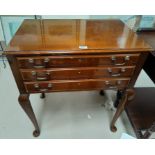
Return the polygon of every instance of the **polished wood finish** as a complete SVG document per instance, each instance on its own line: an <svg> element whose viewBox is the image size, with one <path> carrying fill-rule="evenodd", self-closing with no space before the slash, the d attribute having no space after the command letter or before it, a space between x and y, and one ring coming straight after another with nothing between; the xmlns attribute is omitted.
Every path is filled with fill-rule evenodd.
<svg viewBox="0 0 155 155"><path fill-rule="evenodd" d="M132 89L128 89L124 91L124 95L122 97L119 101L120 103L119 102L117 110L112 120L111 125L110 127L113 132L116 132L117 130L116 126L115 125L116 121L123 111L126 105L127 101L130 101L134 98L135 94L134 90Z"/></svg>
<svg viewBox="0 0 155 155"><path fill-rule="evenodd" d="M120 52L124 53L128 52L135 53L135 51L141 52L142 51L147 51L145 52L151 51L151 47L147 44L122 22L119 20L25 20L14 36L6 50L6 54L19 54L21 55L30 54L76 54L81 53L79 54L92 53L107 53L111 52L116 53ZM82 45L82 49L80 48Z"/></svg>
<svg viewBox="0 0 155 155"><path fill-rule="evenodd" d="M30 119L34 125L35 129L33 133L33 134L36 138L40 133L40 131L36 118L31 105L29 99L29 95L27 94L20 94L19 98L18 99L19 103L23 109Z"/></svg>
<svg viewBox="0 0 155 155"><path fill-rule="evenodd" d="M49 68L54 67L52 68L57 68L62 67L60 68L67 67L87 67L94 66L92 67L105 66L124 66L124 65L128 66L132 65L136 65L137 62L139 58L139 54L120 54L114 55L116 54L110 55L106 54L108 55L87 55L65 56L51 56L33 57L17 57L17 59L19 67L24 69L27 68L32 68L36 69L41 68Z"/></svg>
<svg viewBox="0 0 155 155"><path fill-rule="evenodd" d="M45 98L45 93L59 91L59 92L66 91L100 90L109 89L117 90L121 92L121 97L116 99L119 103L116 113L111 124L111 129L112 131L116 130L115 123L123 110L126 104L128 93L132 89L148 53L153 49L122 22L119 20L25 20L22 24L6 49L5 53L8 59L18 87L21 95L25 94L28 95L32 93L41 93L41 97ZM20 104L25 106L24 109L29 109L30 104L27 96L26 99L20 99ZM34 121L35 116L31 114L33 111L26 111ZM36 123L34 123L35 128L37 128Z"/></svg>
<svg viewBox="0 0 155 155"><path fill-rule="evenodd" d="M135 98L131 101L128 102L128 106L125 108L130 121L132 125L134 130L137 137L138 138L149 138L153 132L155 132L154 128L155 116L155 98L153 97L155 93L155 88L135 88Z"/></svg>
<svg viewBox="0 0 155 155"><path fill-rule="evenodd" d="M148 56L148 53L141 53L140 57L139 58L139 63L140 64L136 65L134 73L131 79L130 83L128 87L131 88L133 87L139 75L141 70L143 67L146 60Z"/></svg>
<svg viewBox="0 0 155 155"><path fill-rule="evenodd" d="M142 30L137 33L139 37L141 37L144 41L145 39L145 42L149 44L154 50L155 48L155 30L150 31L152 30L146 30L144 31Z"/></svg>
<svg viewBox="0 0 155 155"><path fill-rule="evenodd" d="M24 82L27 92L31 93L44 92L48 92L63 91L86 90L111 89L121 89L128 85L130 79L128 78L119 79L121 78L117 79L91 79L83 80L85 79L79 80L75 80L69 81L65 80L61 80L38 82Z"/></svg>
<svg viewBox="0 0 155 155"><path fill-rule="evenodd" d="M135 67L133 66L127 66L123 67L97 67L99 68L94 67L90 67L86 68L87 67L79 68L70 68L52 69L41 69L37 70L31 69L22 69L20 70L24 81L36 81L55 80L61 80L86 79L92 79L108 77L131 77L134 71Z"/></svg>
<svg viewBox="0 0 155 155"><path fill-rule="evenodd" d="M7 55L7 58L11 68L13 74L17 85L18 89L21 94L24 94L26 92L24 84L19 70L18 67L18 65L16 57L15 57L11 55Z"/></svg>

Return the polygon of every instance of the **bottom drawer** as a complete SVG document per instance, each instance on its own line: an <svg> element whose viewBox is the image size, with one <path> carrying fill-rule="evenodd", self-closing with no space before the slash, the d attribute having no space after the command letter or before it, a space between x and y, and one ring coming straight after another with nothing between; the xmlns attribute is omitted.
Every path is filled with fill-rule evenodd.
<svg viewBox="0 0 155 155"><path fill-rule="evenodd" d="M27 91L28 92L32 93L47 92L66 91L77 91L88 90L105 89L121 89L127 86L130 80L129 78L125 78L121 79L120 78L118 79L98 79L80 80L74 80L70 81L64 80L53 81L35 82L25 82L25 87Z"/></svg>

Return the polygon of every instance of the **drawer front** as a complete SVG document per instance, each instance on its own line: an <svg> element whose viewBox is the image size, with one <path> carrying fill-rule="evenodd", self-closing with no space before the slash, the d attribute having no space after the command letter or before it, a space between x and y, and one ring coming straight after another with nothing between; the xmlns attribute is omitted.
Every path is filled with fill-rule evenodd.
<svg viewBox="0 0 155 155"><path fill-rule="evenodd" d="M19 68L28 68L28 69L32 68L36 69L45 68L55 68L62 67L60 68L67 67L87 67L106 66L125 66L136 65L137 62L139 57L139 54L116 54L112 55L94 55L76 56L50 56L32 57L18 57L17 59Z"/></svg>
<svg viewBox="0 0 155 155"><path fill-rule="evenodd" d="M37 82L24 82L27 92L31 93L48 92L65 91L69 91L90 90L107 89L120 89L126 87L128 84L130 79L129 78L117 79L113 80L106 78L108 79L88 80L81 80L63 81L65 80L59 81L55 81Z"/></svg>
<svg viewBox="0 0 155 155"><path fill-rule="evenodd" d="M83 68L71 69L67 68L57 69L41 69L39 70L21 69L21 72L23 80L28 81L38 81L55 80L65 80L82 79L91 79L109 77L131 77L133 73L135 67L131 66L125 67L111 67L105 68L107 67L89 68Z"/></svg>

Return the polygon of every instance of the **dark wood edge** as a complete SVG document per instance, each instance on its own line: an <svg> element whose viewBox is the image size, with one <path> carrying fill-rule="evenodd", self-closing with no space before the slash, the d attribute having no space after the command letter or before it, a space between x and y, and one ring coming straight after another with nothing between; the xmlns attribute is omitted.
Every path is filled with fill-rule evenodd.
<svg viewBox="0 0 155 155"><path fill-rule="evenodd" d="M127 115L132 127L133 127L133 129L137 138L140 139L142 138L139 133L140 130L136 128L135 124L133 123L128 111L128 110L125 106L125 110Z"/></svg>
<svg viewBox="0 0 155 155"><path fill-rule="evenodd" d="M107 53L112 54L119 54L117 53L124 54L131 53L135 54L135 52L139 53L140 52L146 52L150 51L150 52L154 50L150 47L149 47L145 49L98 49L82 50L74 50L70 51L66 50L54 50L50 51L48 50L44 50L36 51L38 50L29 51L31 50L27 51L4 51L4 54L7 55L29 55L27 54L31 53L31 55L41 55L45 54L46 56L46 54L55 55L63 55L67 54L68 56L68 54L72 55L83 54L81 55L90 54L109 54Z"/></svg>
<svg viewBox="0 0 155 155"><path fill-rule="evenodd" d="M137 63L137 65L133 74L135 76L132 76L130 83L128 87L131 88L133 88L139 75L142 68L144 64L146 59L147 59L149 52L147 53L141 53L141 54Z"/></svg>
<svg viewBox="0 0 155 155"><path fill-rule="evenodd" d="M139 57L140 56L140 52L133 53L129 52L127 53L101 53L103 54L99 53L91 53L87 54L89 53L77 54L66 54L68 55L63 54L59 55L53 54L44 54L36 55L32 54L28 55L16 55L16 56L18 60L22 60L32 57L30 56L35 56L34 59L43 58L45 56L47 56L53 58L73 58L71 57L75 58L79 58L83 57L85 58L89 58L94 57L92 58L96 57L94 58L108 57L114 55L118 56L116 57L129 55L131 56L135 56Z"/></svg>
<svg viewBox="0 0 155 155"><path fill-rule="evenodd" d="M130 81L130 77L122 77L114 78L110 78L106 77L108 78L104 78L92 79L78 79L74 80L76 79L68 80L55 80L41 81L35 81L37 82L32 81L26 82L27 81L23 82L26 84L41 83L48 83L50 82L53 83L51 82L56 83L63 83L74 82L72 83L77 82L90 82L95 81L93 82L104 81L109 81L107 80L111 81L115 81L119 80L124 81Z"/></svg>
<svg viewBox="0 0 155 155"><path fill-rule="evenodd" d="M18 68L18 65L16 57L15 57L11 55L7 55L7 58L11 68L13 74L18 88L19 92L22 94L26 93L26 91L22 78L20 71Z"/></svg>
<svg viewBox="0 0 155 155"><path fill-rule="evenodd" d="M135 69L135 66L134 65L128 66L112 66L108 65L110 66L101 66L93 67L95 66L91 67L75 67L77 68L73 67L69 67L63 68L65 67L57 68L51 68L53 67L47 68L35 69L31 68L25 69L26 68L21 68L19 69L21 73L22 72L29 72L34 71L34 70L39 72L40 71L71 71L69 70L73 71L72 70L76 71L83 70L104 70L102 69L107 70L107 68L118 69L122 68L129 69Z"/></svg>
<svg viewBox="0 0 155 155"><path fill-rule="evenodd" d="M138 28L136 32L138 33L145 32L155 32L155 28L139 28L139 30Z"/></svg>
<svg viewBox="0 0 155 155"><path fill-rule="evenodd" d="M68 90L69 89L64 90L66 89L62 90L50 90L45 92L39 91L31 91L27 90L25 94L34 94L47 93L45 94L50 93L58 93L62 92L60 93L65 92L63 93L68 92L76 92L91 91L100 91L101 89L106 90L117 90L115 91L120 90L124 90L124 86L120 87L119 89L119 87L116 89L115 89L111 88L113 89L107 88L102 87L93 89L94 88L86 89L81 89L83 90L79 89L80 90L76 89Z"/></svg>

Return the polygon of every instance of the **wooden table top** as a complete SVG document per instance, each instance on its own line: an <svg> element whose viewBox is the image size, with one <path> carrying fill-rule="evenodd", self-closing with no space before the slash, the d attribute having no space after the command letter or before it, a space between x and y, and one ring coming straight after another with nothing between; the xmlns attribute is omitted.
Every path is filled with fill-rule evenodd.
<svg viewBox="0 0 155 155"><path fill-rule="evenodd" d="M31 54L35 54L60 53L58 54L67 53L73 53L71 54L80 53L85 53L89 52L93 53L94 51L99 53L110 52L122 52L122 53L131 51L132 52L148 51L152 51L152 49L148 44L144 42L144 40L125 25L122 21L118 20L64 20L25 20L24 21L12 39L10 43L7 47L5 51L6 54L29 54L31 51Z"/></svg>
<svg viewBox="0 0 155 155"><path fill-rule="evenodd" d="M151 46L155 51L155 31L143 31L138 34L138 35L142 37L145 41L146 42L150 45L151 45Z"/></svg>

